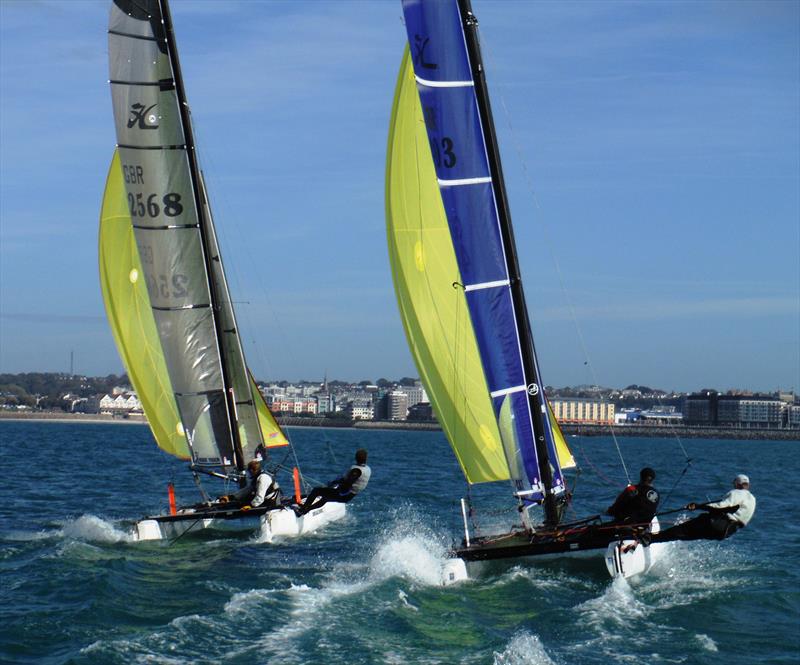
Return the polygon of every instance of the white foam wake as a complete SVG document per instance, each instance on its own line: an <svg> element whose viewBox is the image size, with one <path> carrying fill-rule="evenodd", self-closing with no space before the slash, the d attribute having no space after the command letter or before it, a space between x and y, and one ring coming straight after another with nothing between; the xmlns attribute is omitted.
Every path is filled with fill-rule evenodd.
<svg viewBox="0 0 800 665"><path fill-rule="evenodd" d="M622 627L629 626L632 621L639 620L646 617L651 611L649 607L635 597L628 582L624 578L618 577L613 580L600 596L591 599L579 605L576 609L585 619L589 625L599 629L603 632L604 627Z"/></svg>
<svg viewBox="0 0 800 665"><path fill-rule="evenodd" d="M494 665L555 665L555 661L547 654L538 636L526 632L522 632L514 636L511 641L502 653L494 652Z"/></svg>
<svg viewBox="0 0 800 665"><path fill-rule="evenodd" d="M122 530L116 527L113 522L101 518L94 515L89 514L67 522L63 526L60 533L64 538L95 543L108 543L131 542L135 540L133 534Z"/></svg>
<svg viewBox="0 0 800 665"><path fill-rule="evenodd" d="M434 531L414 515L405 514L398 517L392 525L381 534L369 564L370 578L376 582L399 576L424 585L437 586L441 584L444 566L447 560L447 546L442 535Z"/></svg>

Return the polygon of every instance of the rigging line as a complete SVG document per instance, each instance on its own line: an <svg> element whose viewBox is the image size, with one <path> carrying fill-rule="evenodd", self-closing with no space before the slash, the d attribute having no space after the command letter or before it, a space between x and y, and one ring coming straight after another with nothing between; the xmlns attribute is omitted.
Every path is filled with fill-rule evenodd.
<svg viewBox="0 0 800 665"><path fill-rule="evenodd" d="M667 424L672 435L677 442L687 461L691 464L691 460L692 461L687 452L680 437L675 429L673 424L671 420L667 418ZM662 401L660 395L656 394L656 400L660 407L666 406Z"/></svg>
<svg viewBox="0 0 800 665"><path fill-rule="evenodd" d="M600 470L591 460L587 455L583 447L578 443L577 448L583 456L587 463L604 483L612 487L616 487L618 483L606 477Z"/></svg>
<svg viewBox="0 0 800 665"><path fill-rule="evenodd" d="M563 298L566 302L574 328L580 344L584 359L584 364L590 372L594 385L599 385L595 370L590 358L583 334L579 325L574 305L567 289L560 265L554 251L554 244L547 223L541 214L538 222L545 236L545 244L555 268ZM526 184L533 203L538 212L542 212L530 172L512 123L509 111L505 101L504 89L502 84L498 84L499 96L505 119L512 137L514 146L521 164ZM620 445L612 425L608 425L609 432L614 442L627 482L631 482L630 475L622 453ZM494 62L493 52L482 38L481 42L490 62Z"/></svg>
<svg viewBox="0 0 800 665"><path fill-rule="evenodd" d="M167 546L170 547L176 543L180 539L185 535L191 531L196 525L205 518L201 517L196 520L183 532L169 542Z"/></svg>
<svg viewBox="0 0 800 665"><path fill-rule="evenodd" d="M252 243L247 243L241 227L238 222L238 216L228 212L231 208L224 187L217 192L216 187L213 196L219 210L225 211L228 222L221 227L215 225L218 237L218 251L222 253L223 239L230 248L228 227L245 241L238 244L244 248L244 254L251 269L251 274L256 275L260 274L250 249ZM261 346L253 332L256 328L250 315L250 309L246 307L240 311L246 321L250 339L250 348L254 349L257 359L269 374L276 375ZM284 341L283 348L288 353L291 364L296 367L298 366L290 344L284 343L289 339L281 325L263 282L259 278L254 280L266 302L280 336ZM209 154L197 147L204 142L195 140L195 149L198 153L198 161L201 160L211 168L205 170L204 177L208 198L209 209L212 196L209 178L216 178L216 163ZM244 293L243 285L244 281L240 275L237 261L232 261L230 265L226 265L226 272L237 287L238 293ZM300 469L293 440L288 430L278 425L285 436L294 455L295 465ZM202 128L195 121L193 125L196 138L202 138ZM241 335L242 326L239 326Z"/></svg>
<svg viewBox="0 0 800 665"><path fill-rule="evenodd" d="M663 504L666 504L669 498L691 466L693 460L687 457L687 463L676 481L663 500Z"/></svg>
<svg viewBox="0 0 800 665"><path fill-rule="evenodd" d="M325 440L329 454L330 454L335 467L339 469L339 463L332 446L330 439L325 432Z"/></svg>

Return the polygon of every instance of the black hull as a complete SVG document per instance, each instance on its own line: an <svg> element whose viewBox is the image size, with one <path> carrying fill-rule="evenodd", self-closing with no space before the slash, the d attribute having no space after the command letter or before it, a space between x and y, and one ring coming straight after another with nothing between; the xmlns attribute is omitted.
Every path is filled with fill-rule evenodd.
<svg viewBox="0 0 800 665"><path fill-rule="evenodd" d="M203 506L199 507L189 507L181 509L174 515L165 515L149 516L142 519L154 520L160 523L177 523L187 521L196 521L202 519L227 520L233 520L259 517L273 510L282 510L284 506L261 507L244 510L238 507L224 508L220 506L216 506L208 507Z"/></svg>
<svg viewBox="0 0 800 665"><path fill-rule="evenodd" d="M609 544L639 538L643 541L648 541L649 536L644 529L628 527L593 525L562 531L531 533L521 530L499 535L472 539L468 547L464 544L460 547L453 550L451 554L466 561L483 561L574 552L607 548Z"/></svg>

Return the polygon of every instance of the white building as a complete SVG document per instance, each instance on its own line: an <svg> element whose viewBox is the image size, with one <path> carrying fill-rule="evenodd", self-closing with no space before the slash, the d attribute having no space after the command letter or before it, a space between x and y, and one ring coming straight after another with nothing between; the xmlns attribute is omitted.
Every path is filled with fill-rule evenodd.
<svg viewBox="0 0 800 665"><path fill-rule="evenodd" d="M143 411L142 405L135 392L127 392L129 393L119 394L114 397L110 395L106 395L100 400L99 405L100 413L110 413L118 415L137 413L141 414Z"/></svg>
<svg viewBox="0 0 800 665"><path fill-rule="evenodd" d="M794 405L788 407L787 422L788 427L792 429L800 429L800 405Z"/></svg>
<svg viewBox="0 0 800 665"><path fill-rule="evenodd" d="M344 409L344 414L352 420L373 420L374 416L374 408L371 400L365 400L357 399L349 402Z"/></svg>
<svg viewBox="0 0 800 665"><path fill-rule="evenodd" d="M408 415L409 401L408 395L404 391L396 390L387 394L387 416L389 420L406 420Z"/></svg>
<svg viewBox="0 0 800 665"><path fill-rule="evenodd" d="M404 392L407 396L407 405L410 407L423 402L430 402L424 387L419 382L414 386L403 386L397 390Z"/></svg>

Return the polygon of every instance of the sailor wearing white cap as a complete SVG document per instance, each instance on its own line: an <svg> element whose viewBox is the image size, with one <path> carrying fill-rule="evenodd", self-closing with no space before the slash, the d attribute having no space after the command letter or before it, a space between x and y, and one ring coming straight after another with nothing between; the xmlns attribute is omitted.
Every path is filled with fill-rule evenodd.
<svg viewBox="0 0 800 665"><path fill-rule="evenodd" d="M755 510L756 504L756 500L749 490L750 484L749 477L744 474L739 474L733 480L734 489L730 490L726 496L719 501L706 504L707 508L718 509L737 507L736 512L726 512L724 516L737 529L747 525L751 520ZM731 534L726 532L726 536Z"/></svg>
<svg viewBox="0 0 800 665"><path fill-rule="evenodd" d="M756 500L749 490L750 484L748 476L740 474L733 479L734 489L730 490L721 500L704 504L688 503L686 510L703 510L707 513L660 532L656 540L667 540L725 539L749 523L754 513L756 505Z"/></svg>

